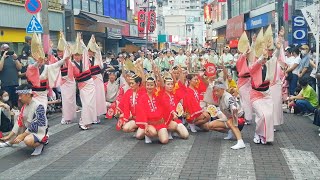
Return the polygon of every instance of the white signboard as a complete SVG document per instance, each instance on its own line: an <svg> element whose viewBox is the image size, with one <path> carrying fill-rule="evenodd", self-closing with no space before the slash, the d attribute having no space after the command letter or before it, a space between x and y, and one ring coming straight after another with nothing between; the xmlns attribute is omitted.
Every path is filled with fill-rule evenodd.
<svg viewBox="0 0 320 180"><path fill-rule="evenodd" d="M316 15L317 17L316 9L316 5L312 4L314 5L311 5L301 9L301 11L310 28L310 29L313 34L316 40L317 38L317 24Z"/></svg>

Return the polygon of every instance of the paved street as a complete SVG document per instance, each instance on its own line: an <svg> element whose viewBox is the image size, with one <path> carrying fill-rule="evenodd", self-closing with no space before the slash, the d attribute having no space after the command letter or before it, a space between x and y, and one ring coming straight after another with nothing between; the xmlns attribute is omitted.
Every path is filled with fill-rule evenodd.
<svg viewBox="0 0 320 180"><path fill-rule="evenodd" d="M236 151L229 149L236 141L223 140L225 134L214 132L205 132L193 133L188 140L175 139L167 145L162 145L157 143L149 144L134 139L131 134L124 134L115 130L115 120L103 120L101 125L95 125L93 129L86 131L80 131L77 124L65 125L60 125L60 114L50 115L50 142L45 148L43 155L36 157L31 157L32 149L28 149L21 145L8 148L0 149L0 179L320 179L320 138L316 127L309 118L289 114L285 114L285 124L279 127L275 135L276 141L271 145L255 145L252 140L254 125L246 126L243 131L244 140L248 148Z"/></svg>

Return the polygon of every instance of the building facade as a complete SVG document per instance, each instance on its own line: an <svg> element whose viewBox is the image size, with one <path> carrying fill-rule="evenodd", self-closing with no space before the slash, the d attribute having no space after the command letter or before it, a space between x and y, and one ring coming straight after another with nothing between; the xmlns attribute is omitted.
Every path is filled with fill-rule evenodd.
<svg viewBox="0 0 320 180"><path fill-rule="evenodd" d="M23 43L25 42L25 36L32 36L26 33L26 29L32 17L32 15L27 12L24 7L25 0L14 0L10 1L4 0L0 0L0 15L1 19L0 24L0 44L4 43L8 43L14 51L15 50L19 55L23 47ZM60 1L56 0L48 0L49 15L49 24L50 36L54 44L57 45L57 41L59 33L59 31L64 29L64 25L63 6Z"/></svg>

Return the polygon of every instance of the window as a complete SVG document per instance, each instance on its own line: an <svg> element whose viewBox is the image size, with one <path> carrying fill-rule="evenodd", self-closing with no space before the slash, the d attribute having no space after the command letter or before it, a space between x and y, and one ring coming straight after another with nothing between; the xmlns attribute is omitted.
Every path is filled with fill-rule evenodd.
<svg viewBox="0 0 320 180"><path fill-rule="evenodd" d="M97 14L97 2L93 0L90 0L90 12Z"/></svg>
<svg viewBox="0 0 320 180"><path fill-rule="evenodd" d="M250 9L250 1L248 0L241 0L241 1L240 5L241 3L240 8L240 13L244 13L249 11Z"/></svg>
<svg viewBox="0 0 320 180"><path fill-rule="evenodd" d="M78 0L74 0L73 3L73 8L76 9L81 9L81 2Z"/></svg>
<svg viewBox="0 0 320 180"><path fill-rule="evenodd" d="M231 16L234 17L240 14L239 10L240 10L239 6L240 6L239 0L231 0Z"/></svg>
<svg viewBox="0 0 320 180"><path fill-rule="evenodd" d="M89 6L88 2L89 4L88 0L82 0L82 8L81 9L85 11L89 12Z"/></svg>
<svg viewBox="0 0 320 180"><path fill-rule="evenodd" d="M266 1L254 0L252 0L252 8L256 8L262 5L268 3Z"/></svg>
<svg viewBox="0 0 320 180"><path fill-rule="evenodd" d="M221 7L221 20L223 20L227 19L227 11L226 13L227 9L226 11L227 7L226 9L226 4L223 4Z"/></svg>
<svg viewBox="0 0 320 180"><path fill-rule="evenodd" d="M105 14L103 12L103 6L102 2L97 2L97 14L101 15Z"/></svg>

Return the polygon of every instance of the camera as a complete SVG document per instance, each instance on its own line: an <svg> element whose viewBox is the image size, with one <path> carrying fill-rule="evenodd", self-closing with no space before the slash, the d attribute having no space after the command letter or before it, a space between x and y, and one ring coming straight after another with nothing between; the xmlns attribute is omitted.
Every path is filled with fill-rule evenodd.
<svg viewBox="0 0 320 180"><path fill-rule="evenodd" d="M12 51L9 51L5 54L9 56L10 56L14 54L16 52ZM2 57L5 51L2 51L1 54Z"/></svg>

